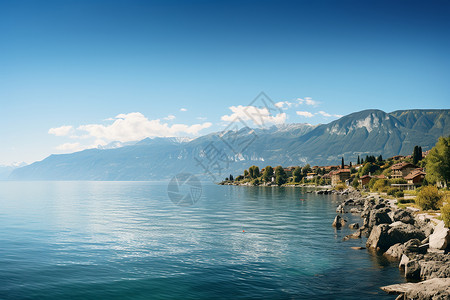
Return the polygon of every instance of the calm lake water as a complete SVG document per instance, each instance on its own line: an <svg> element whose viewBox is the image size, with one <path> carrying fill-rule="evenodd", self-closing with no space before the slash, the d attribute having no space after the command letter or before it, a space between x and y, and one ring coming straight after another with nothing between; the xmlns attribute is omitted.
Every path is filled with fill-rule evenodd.
<svg viewBox="0 0 450 300"><path fill-rule="evenodd" d="M203 196L194 206L180 207L173 204L167 194L167 182L0 182L0 299L236 299L395 299L378 289L383 285L404 282L395 264L391 264L381 257L362 251L352 250L350 246L364 246L365 240L341 241L350 230L336 230L331 226L338 200L336 196L308 194L298 188L234 187L203 183ZM359 222L358 215L352 219Z"/></svg>

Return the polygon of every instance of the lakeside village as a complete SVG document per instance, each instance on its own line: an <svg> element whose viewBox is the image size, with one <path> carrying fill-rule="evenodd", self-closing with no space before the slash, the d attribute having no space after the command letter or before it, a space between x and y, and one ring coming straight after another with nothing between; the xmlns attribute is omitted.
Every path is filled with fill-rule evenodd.
<svg viewBox="0 0 450 300"><path fill-rule="evenodd" d="M397 299L450 299L450 193L448 186L450 175L450 137L441 137L432 149L423 153L419 146L415 146L412 155L404 156L395 156L385 160L380 156L367 156L363 159L359 158L355 165L345 163L343 157L340 166L309 166L284 168L278 165L274 170L270 165L260 171L257 166L253 166L235 178L231 176L219 184L228 185L271 186L321 186L327 190L319 189L316 193L335 193L343 196L336 210L337 215L331 225L337 229L347 226L353 233L344 237L343 241L367 237L366 247L350 247L356 250L366 249L375 251L389 260L398 262L399 269L409 282L379 287L389 294L398 294ZM348 213L361 215L361 223L348 224L345 217Z"/></svg>
<svg viewBox="0 0 450 300"><path fill-rule="evenodd" d="M382 156L367 155L364 159L358 156L356 164L350 162L346 165L343 157L340 165L322 166L312 166L308 164L302 167L298 166L285 167L279 166L275 167L267 166L261 170L256 166L252 166L242 174L235 178L231 175L218 184L225 185L270 186L283 186L318 187L331 188L337 191L342 191L350 187L363 193L377 193L386 197L396 199L398 206L404 207L408 206L418 210L442 210L447 228L450 224L450 192L447 187L450 175L450 137L441 137L433 148L423 153L421 146L415 146L411 155L405 156L398 155L384 160Z"/></svg>

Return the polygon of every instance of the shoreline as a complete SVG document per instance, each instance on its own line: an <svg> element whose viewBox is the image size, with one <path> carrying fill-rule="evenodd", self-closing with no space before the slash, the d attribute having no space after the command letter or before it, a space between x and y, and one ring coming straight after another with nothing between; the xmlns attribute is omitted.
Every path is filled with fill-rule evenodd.
<svg viewBox="0 0 450 300"><path fill-rule="evenodd" d="M334 192L344 196L343 201L338 205L336 210L337 214L332 225L338 229L347 226L351 229L355 229L355 233L345 236L343 241L366 237L366 249L381 254L391 261L399 262L399 270L405 277L408 283L396 284L380 287L384 291L390 294L399 294L398 299L450 299L450 293L450 230L445 228L443 220L431 219L422 214L416 215L413 211L400 208L387 199L383 198L379 195L363 195L358 191L347 190L343 192ZM358 223L346 225L345 215L350 213L361 215L362 226Z"/></svg>
<svg viewBox="0 0 450 300"><path fill-rule="evenodd" d="M411 207L402 208L398 207L393 199L387 199L379 193L370 193L363 195L360 191L350 188L340 191L334 190L330 185L322 186L299 184L284 184L279 186L275 184L268 184L254 185L249 182L243 183L223 182L219 185L226 185L256 187L279 187L310 188L316 191L308 191L308 193L324 194L332 194L343 196L342 201L336 208L336 217L331 225L339 229L347 226L355 232L344 237L343 241L367 237L366 247L358 247L354 250L362 250L366 249L382 255L389 260L399 263L399 270L406 279L407 283L396 284L380 287L386 293L399 295L397 299L450 299L450 229L445 228L443 221L425 213L419 213ZM350 214L360 214L362 224L356 223L348 224L345 215Z"/></svg>

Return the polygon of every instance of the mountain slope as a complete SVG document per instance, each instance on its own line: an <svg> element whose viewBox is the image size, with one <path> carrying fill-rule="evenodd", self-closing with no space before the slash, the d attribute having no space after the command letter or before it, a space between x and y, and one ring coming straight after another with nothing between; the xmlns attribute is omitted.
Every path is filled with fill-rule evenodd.
<svg viewBox="0 0 450 300"><path fill-rule="evenodd" d="M358 156L382 154L384 157L411 154L414 146L419 144L425 152L435 144L439 136L450 136L450 110L408 110L386 113L380 110L365 110L350 114L328 124L313 126L306 124L291 124L262 129L243 128L238 131L232 131L209 134L192 140L168 138L146 139L133 145L112 149L92 149L65 155L52 155L42 161L14 170L9 178L13 180L150 180L170 178L180 172L190 172L198 175L203 174L204 179L219 180L231 174L237 174L252 165L257 165L261 168L267 165L303 165L307 163L314 165L339 164L342 156L347 161L355 162Z"/></svg>

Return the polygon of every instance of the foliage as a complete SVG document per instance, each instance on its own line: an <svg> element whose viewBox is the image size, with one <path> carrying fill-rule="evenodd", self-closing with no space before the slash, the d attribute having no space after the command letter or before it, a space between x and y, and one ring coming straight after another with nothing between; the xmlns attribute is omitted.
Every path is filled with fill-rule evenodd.
<svg viewBox="0 0 450 300"><path fill-rule="evenodd" d="M393 184L406 184L407 182L408 181L402 178L392 178L394 179L390 179L390 183Z"/></svg>
<svg viewBox="0 0 450 300"><path fill-rule="evenodd" d="M446 227L450 228L450 203L446 203L441 209L441 215Z"/></svg>
<svg viewBox="0 0 450 300"><path fill-rule="evenodd" d="M424 186L420 191L416 199L416 204L423 210L434 210L438 209L443 197L443 196L435 186Z"/></svg>
<svg viewBox="0 0 450 300"><path fill-rule="evenodd" d="M367 163L361 168L360 169L360 175L368 175L369 173L373 173L379 169L379 166L372 163Z"/></svg>
<svg viewBox="0 0 450 300"><path fill-rule="evenodd" d="M284 170L281 166L277 166L275 170L275 181L277 185L281 185L285 183L286 183L286 174Z"/></svg>
<svg viewBox="0 0 450 300"><path fill-rule="evenodd" d="M258 178L256 178L252 181L252 185L256 186L260 184L260 182Z"/></svg>
<svg viewBox="0 0 450 300"><path fill-rule="evenodd" d="M260 176L259 167L254 165L250 167L248 172L251 179L252 178L256 178Z"/></svg>
<svg viewBox="0 0 450 300"><path fill-rule="evenodd" d="M433 146L426 158L426 168L427 172L426 177L427 181L431 183L443 182L447 186L450 179L450 137L440 137L434 148Z"/></svg>
<svg viewBox="0 0 450 300"><path fill-rule="evenodd" d="M235 178L236 181L240 181L244 179L244 176L240 175Z"/></svg>
<svg viewBox="0 0 450 300"><path fill-rule="evenodd" d="M335 190L340 191L342 191L346 189L346 186L343 184L339 184L335 186Z"/></svg>
<svg viewBox="0 0 450 300"><path fill-rule="evenodd" d="M390 185L389 180L385 179L378 179L373 185L371 189L371 190L376 191L387 191L387 187ZM369 183L370 185L370 182Z"/></svg>
<svg viewBox="0 0 450 300"><path fill-rule="evenodd" d="M394 187L392 187L388 189L387 192L388 195L394 196L397 191L399 191L399 189Z"/></svg>
<svg viewBox="0 0 450 300"><path fill-rule="evenodd" d="M415 165L417 165L420 160L422 160L422 148L418 146L415 146L413 151L412 158L412 163Z"/></svg>
<svg viewBox="0 0 450 300"><path fill-rule="evenodd" d="M312 170L310 166L310 164L306 164L302 169L302 172L305 177L307 174L308 172L309 174Z"/></svg>
<svg viewBox="0 0 450 300"><path fill-rule="evenodd" d="M234 181L233 175L231 174L230 173L229 179L230 181Z"/></svg>
<svg viewBox="0 0 450 300"><path fill-rule="evenodd" d="M403 198L404 196L404 192L401 190L399 190L395 192L394 196L397 198Z"/></svg>
<svg viewBox="0 0 450 300"><path fill-rule="evenodd" d="M262 176L263 181L268 182L270 182L272 178L274 171L272 167L270 166L266 166L266 168L265 168L263 173Z"/></svg>
<svg viewBox="0 0 450 300"><path fill-rule="evenodd" d="M342 157L341 162L341 169L344 169L345 167L344 161L344 157Z"/></svg>
<svg viewBox="0 0 450 300"><path fill-rule="evenodd" d="M357 162L358 166L361 162L360 157L358 154Z"/></svg>
<svg viewBox="0 0 450 300"><path fill-rule="evenodd" d="M358 178L355 178L352 183L352 188L353 186L356 190L359 186L359 183L357 179Z"/></svg>
<svg viewBox="0 0 450 300"><path fill-rule="evenodd" d="M398 202L403 204L406 203L415 203L415 200L413 199L399 199Z"/></svg>
<svg viewBox="0 0 450 300"><path fill-rule="evenodd" d="M244 170L244 177L247 178L249 177L249 173L248 170Z"/></svg>
<svg viewBox="0 0 450 300"><path fill-rule="evenodd" d="M302 169L298 166L294 169L293 174L293 178L294 182L300 182L302 178Z"/></svg>

